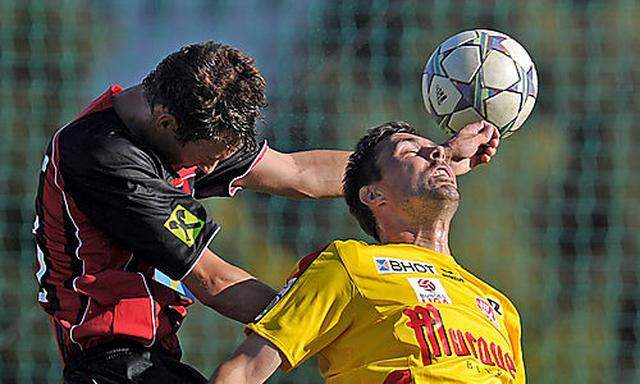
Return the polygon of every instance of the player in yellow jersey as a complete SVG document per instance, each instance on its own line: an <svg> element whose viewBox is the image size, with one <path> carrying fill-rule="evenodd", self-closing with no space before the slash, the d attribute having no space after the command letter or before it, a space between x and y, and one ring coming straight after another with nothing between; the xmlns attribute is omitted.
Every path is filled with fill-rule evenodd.
<svg viewBox="0 0 640 384"><path fill-rule="evenodd" d="M451 163L452 150L446 145L438 145L420 136L407 123L389 123L373 129L360 141L351 157L344 179L344 194L351 211L364 230L381 243L372 245L353 240L333 242L321 251L304 258L280 295L248 328L248 337L231 359L221 365L212 378L215 383L263 383L279 366L288 371L314 355L318 355L320 370L327 383L525 383L525 377L520 337L520 318L514 306L508 298L461 267L451 255L448 243L449 225L457 209L460 196ZM493 154L498 141L495 128L483 122L480 134ZM460 134L453 140L465 140Z"/></svg>

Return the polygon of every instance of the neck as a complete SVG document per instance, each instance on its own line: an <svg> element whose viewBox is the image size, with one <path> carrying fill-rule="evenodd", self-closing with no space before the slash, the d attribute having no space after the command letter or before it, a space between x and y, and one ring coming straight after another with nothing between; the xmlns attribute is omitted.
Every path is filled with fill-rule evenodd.
<svg viewBox="0 0 640 384"><path fill-rule="evenodd" d="M122 120L130 131L138 138L145 138L149 135L152 125L152 118L150 109L143 93L142 85L138 84L121 92L114 97L113 101L113 105L117 114Z"/></svg>
<svg viewBox="0 0 640 384"><path fill-rule="evenodd" d="M179 147L176 141L171 136L158 131L153 122L153 116L145 96L142 85L139 84L123 91L114 97L113 104L115 111L136 139L141 141L150 147L155 152L163 157L170 164L176 163L179 153Z"/></svg>
<svg viewBox="0 0 640 384"><path fill-rule="evenodd" d="M394 219L389 220L377 220L384 225L379 225L380 238L382 243L407 243L426 248L447 255L451 255L448 239L450 225L455 209L444 209L421 211L415 210L404 210L412 213L405 215L398 215L397 212L387 216Z"/></svg>

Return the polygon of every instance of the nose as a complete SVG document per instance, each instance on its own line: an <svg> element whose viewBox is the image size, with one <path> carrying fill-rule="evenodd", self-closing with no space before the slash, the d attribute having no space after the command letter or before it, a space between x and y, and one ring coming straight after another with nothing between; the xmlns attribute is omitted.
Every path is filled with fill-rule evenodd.
<svg viewBox="0 0 640 384"><path fill-rule="evenodd" d="M430 160L435 161L446 161L446 157L447 157L446 151L444 147L440 145L438 145L431 150L428 156Z"/></svg>

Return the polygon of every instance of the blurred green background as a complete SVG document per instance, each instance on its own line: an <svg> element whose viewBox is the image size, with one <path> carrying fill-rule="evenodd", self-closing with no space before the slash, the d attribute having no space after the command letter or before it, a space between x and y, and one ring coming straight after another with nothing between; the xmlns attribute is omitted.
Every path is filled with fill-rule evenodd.
<svg viewBox="0 0 640 384"><path fill-rule="evenodd" d="M165 1L0 0L0 382L5 383L60 383L60 367L47 319L37 304L33 264L36 256L30 233L37 176L45 145L54 131L112 83L133 86L167 54L188 43L211 39L234 45L254 56L268 81L269 106L260 132L274 148L285 151L313 148L350 148L368 127L393 119L404 119L421 128L424 135L440 140L445 138L423 111L419 82L425 60L439 43L458 31L475 28L495 29L511 35L527 48L538 68L540 87L538 103L522 130L504 142L494 162L460 179L463 201L453 226L452 249L460 263L507 294L519 308L523 323L523 341L528 380L532 383L640 383L640 288L639 284L640 206L638 102L640 36L637 32L640 6L635 0L583 1L576 0L492 1L335 1L309 0ZM343 201L300 202L244 192L232 200L208 200L207 207L223 228L212 249L278 287L297 259L335 238L366 238L346 211ZM208 375L242 338L241 327L196 304L180 333L186 360ZM274 377L273 383L320 383L314 363L308 363L291 374Z"/></svg>

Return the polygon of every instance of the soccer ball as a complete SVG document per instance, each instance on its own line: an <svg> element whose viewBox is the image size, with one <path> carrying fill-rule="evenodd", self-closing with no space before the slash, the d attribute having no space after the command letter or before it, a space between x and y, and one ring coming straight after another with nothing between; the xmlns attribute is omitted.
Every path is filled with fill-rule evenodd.
<svg viewBox="0 0 640 384"><path fill-rule="evenodd" d="M461 32L451 37L441 44L433 53L426 64L422 79L423 101L428 112L436 117L439 126L451 133L455 133L467 124L481 120L489 121L499 129L502 138L507 137L520 128L533 109L537 96L538 87L536 69L527 51L516 41L503 33L481 29Z"/></svg>

